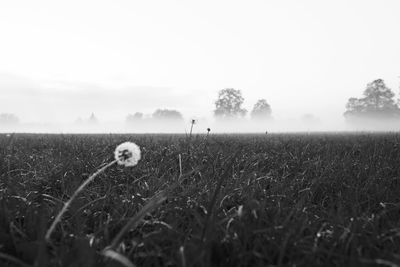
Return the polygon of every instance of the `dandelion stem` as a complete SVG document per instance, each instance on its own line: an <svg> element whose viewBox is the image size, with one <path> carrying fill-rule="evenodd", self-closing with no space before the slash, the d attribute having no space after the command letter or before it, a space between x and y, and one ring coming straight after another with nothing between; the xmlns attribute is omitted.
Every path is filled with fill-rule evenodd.
<svg viewBox="0 0 400 267"><path fill-rule="evenodd" d="M179 179L182 175L182 163L181 154L178 155L179 160L179 164L180 172Z"/></svg>
<svg viewBox="0 0 400 267"><path fill-rule="evenodd" d="M192 120L191 125L189 137L190 139L192 135L193 126L195 122L195 120Z"/></svg>
<svg viewBox="0 0 400 267"><path fill-rule="evenodd" d="M96 177L118 161L114 160L101 168L98 170L93 174L83 183L80 186L73 194L70 199L66 202L65 203L62 209L58 214L55 219L46 233L45 238L46 241L49 242L51 237L51 235L55 228L58 223L60 222L63 215L67 210L69 207L71 203L76 197L85 187L88 184Z"/></svg>

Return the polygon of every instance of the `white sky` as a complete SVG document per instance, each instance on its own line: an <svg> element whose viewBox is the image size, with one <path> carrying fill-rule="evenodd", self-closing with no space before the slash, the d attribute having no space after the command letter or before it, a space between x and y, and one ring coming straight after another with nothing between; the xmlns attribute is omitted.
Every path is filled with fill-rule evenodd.
<svg viewBox="0 0 400 267"><path fill-rule="evenodd" d="M291 119L310 112L324 120L341 121L347 98L361 96L366 84L381 77L393 91L398 93L400 69L400 0L316 0L186 1L131 1L113 0L108 1L2 0L0 6L0 112L14 112L24 121L74 121L78 116L88 117L92 111L102 120L123 120L127 114L139 111L150 114L157 108L176 108L186 116L211 117L218 90L229 87L241 89L245 98L245 107L250 110L258 98L265 98L272 105L274 118Z"/></svg>

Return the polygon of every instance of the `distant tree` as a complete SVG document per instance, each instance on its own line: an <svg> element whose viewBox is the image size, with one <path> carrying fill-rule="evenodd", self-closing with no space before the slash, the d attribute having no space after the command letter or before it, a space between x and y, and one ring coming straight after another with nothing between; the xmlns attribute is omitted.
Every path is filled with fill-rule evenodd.
<svg viewBox="0 0 400 267"><path fill-rule="evenodd" d="M244 101L240 90L238 90L231 88L225 88L227 89L220 90L218 94L218 98L215 103L216 109L214 110L214 114L217 118L224 119L229 119L242 117L246 115L247 111L241 107Z"/></svg>
<svg viewBox="0 0 400 267"><path fill-rule="evenodd" d="M166 109L158 109L152 114L152 118L158 120L178 121L183 121L183 117L181 113L179 111Z"/></svg>
<svg viewBox="0 0 400 267"><path fill-rule="evenodd" d="M126 118L126 123L134 123L138 122L142 120L144 115L140 112L137 112L132 115L133 114L128 114L128 116Z"/></svg>
<svg viewBox="0 0 400 267"><path fill-rule="evenodd" d="M88 123L93 124L99 123L98 122L98 120L94 114L95 113L92 113L88 120Z"/></svg>
<svg viewBox="0 0 400 267"><path fill-rule="evenodd" d="M316 124L320 123L320 119L312 114L306 113L308 114L304 114L301 118L302 122L306 124Z"/></svg>
<svg viewBox="0 0 400 267"><path fill-rule="evenodd" d="M83 124L84 122L82 118L80 117L78 117L75 121L74 123L77 124Z"/></svg>
<svg viewBox="0 0 400 267"><path fill-rule="evenodd" d="M270 106L265 99L259 99L254 106L252 111L251 112L251 118L254 119L270 119L272 111Z"/></svg>
<svg viewBox="0 0 400 267"><path fill-rule="evenodd" d="M400 110L394 99L395 94L387 87L382 79L377 79L367 85L367 87L363 94L364 94L364 98L350 98L346 105L346 111L344 114L346 118L364 118L379 119L399 117L400 115Z"/></svg>
<svg viewBox="0 0 400 267"><path fill-rule="evenodd" d="M19 123L19 119L15 114L7 113L1 113L0 116L0 124L14 125Z"/></svg>

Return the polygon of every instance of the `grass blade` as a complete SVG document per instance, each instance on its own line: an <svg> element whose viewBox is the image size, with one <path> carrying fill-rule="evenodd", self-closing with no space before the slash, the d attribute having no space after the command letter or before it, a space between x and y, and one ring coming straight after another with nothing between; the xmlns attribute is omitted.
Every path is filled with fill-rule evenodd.
<svg viewBox="0 0 400 267"><path fill-rule="evenodd" d="M154 210L160 206L167 198L165 192L163 191L156 195L148 201L148 203L144 206L142 208L135 216L131 218L128 222L115 237L111 243L111 245L107 248L105 249L115 249L120 243L124 235L129 231L136 228L146 214Z"/></svg>
<svg viewBox="0 0 400 267"><path fill-rule="evenodd" d="M136 267L128 258L115 251L111 249L106 249L108 250L104 250L102 253L103 256L107 257L119 262L120 263L124 266L127 267Z"/></svg>

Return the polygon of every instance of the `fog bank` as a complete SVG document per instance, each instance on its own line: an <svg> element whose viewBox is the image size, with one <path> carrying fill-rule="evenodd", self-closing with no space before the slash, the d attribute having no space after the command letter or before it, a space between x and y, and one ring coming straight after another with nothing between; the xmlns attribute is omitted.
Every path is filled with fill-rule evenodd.
<svg viewBox="0 0 400 267"><path fill-rule="evenodd" d="M197 119L193 125L192 132L195 134L206 134L209 127L211 133L253 133L306 132L327 132L350 131L400 131L400 120L390 120L382 121L366 120L355 122L349 122L344 119L334 121L305 118L261 121L244 120L246 119L231 121L217 121L213 119ZM32 123L0 124L0 132L3 133L104 133L173 133L190 134L191 125L191 119L186 119L181 121L145 120L132 123L110 121L108 122L86 123L81 122L67 123Z"/></svg>

